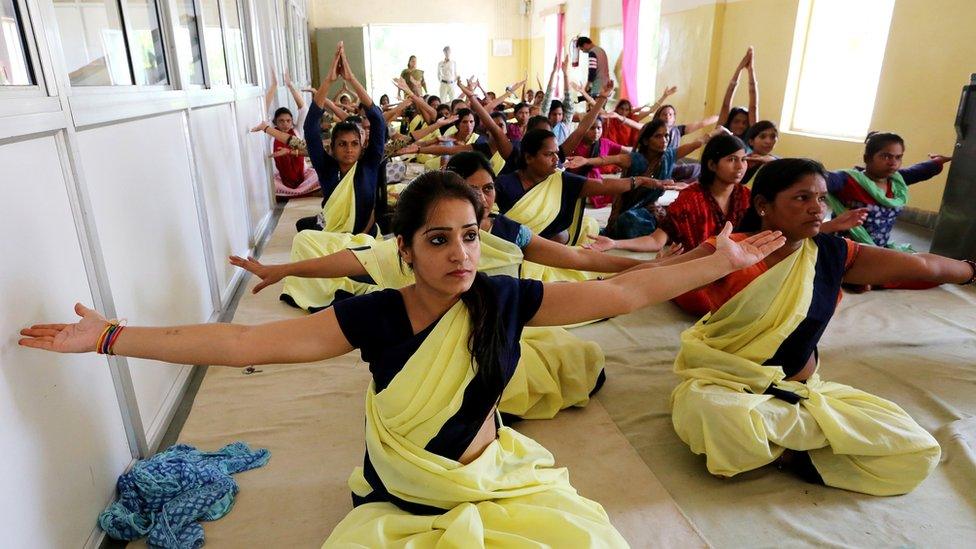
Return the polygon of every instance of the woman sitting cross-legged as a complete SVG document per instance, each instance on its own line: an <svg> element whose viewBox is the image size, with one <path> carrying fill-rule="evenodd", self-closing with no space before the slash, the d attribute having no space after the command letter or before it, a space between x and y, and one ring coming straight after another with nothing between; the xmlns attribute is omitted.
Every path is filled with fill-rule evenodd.
<svg viewBox="0 0 976 549"><path fill-rule="evenodd" d="M702 288L712 312L683 333L674 370L683 380L672 394L672 420L678 436L697 454L705 454L708 472L728 478L782 459L808 479L831 486L874 495L907 494L923 481L939 461L940 448L935 439L894 403L861 390L819 378L817 346L839 302L841 283L872 284L909 280L964 284L976 282L976 263L927 254L912 255L858 243L821 232L827 197L827 173L818 162L805 159L783 159L770 162L755 176L750 209L734 239L747 238L752 231L782 231L787 243L761 262L735 272ZM670 261L697 261L710 255L712 248L708 244Z"/></svg>

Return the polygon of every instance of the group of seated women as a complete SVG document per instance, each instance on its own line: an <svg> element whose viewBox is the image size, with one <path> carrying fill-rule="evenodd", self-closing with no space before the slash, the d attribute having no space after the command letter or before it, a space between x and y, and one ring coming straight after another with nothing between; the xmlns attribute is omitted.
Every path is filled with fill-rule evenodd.
<svg viewBox="0 0 976 549"><path fill-rule="evenodd" d="M671 405L674 430L715 476L730 477L777 462L811 482L879 496L905 494L920 484L938 464L941 450L936 440L895 403L858 389L819 378L817 346L840 301L842 286L973 284L976 263L909 251L891 242L892 224L907 200L907 185L933 177L949 159L941 156L902 170L903 140L892 133L871 134L866 141L863 168L830 172L814 159L774 157L777 127L756 118L754 55L750 48L739 67L720 116L676 126L674 107L663 104L637 109L622 99L611 113L604 110L614 87L611 81L578 113L567 90L561 101L551 99L557 90L517 93L521 83L492 98L476 94L477 81L459 82L464 99L447 106L397 81L406 98L399 105L375 104L352 72L340 42L329 73L309 105L301 138L283 121L257 128L310 158L323 197L321 213L299 223L290 264L266 265L250 257L229 259L261 279L254 292L283 280L282 299L314 314L255 326L212 324L163 328L124 327L79 304L76 324L42 324L23 329L20 345L61 352L102 352L186 364L245 365L314 362L359 349L373 376L366 393L366 457L349 479L354 508L330 535L325 545L481 546L489 543L579 547L627 546L600 504L579 496L547 450L508 425L521 418L550 418L568 406L583 406L606 380L603 351L564 328L621 315L666 300L703 317L682 333ZM392 193L396 206L388 216L384 163L408 158L429 170ZM612 197L609 234L602 234L583 206L591 197ZM750 74L750 108L728 108L740 71ZM326 97L332 83L341 77L359 102L339 106ZM704 145L699 162L688 167L689 182L673 180L678 161ZM604 253L611 248L659 253L649 260ZM339 121L330 127L326 146L321 119L327 107ZM720 120L721 126L683 144L681 138ZM665 209L657 203L667 189L680 192Z"/></svg>

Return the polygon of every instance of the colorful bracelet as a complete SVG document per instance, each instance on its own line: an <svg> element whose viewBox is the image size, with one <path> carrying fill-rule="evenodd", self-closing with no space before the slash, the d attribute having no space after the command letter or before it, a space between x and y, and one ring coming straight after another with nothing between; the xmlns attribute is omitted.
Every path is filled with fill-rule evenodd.
<svg viewBox="0 0 976 549"><path fill-rule="evenodd" d="M113 348L119 336L125 327L125 320L119 322L117 321L109 322L99 337L96 344L96 353L101 354L114 355Z"/></svg>
<svg viewBox="0 0 976 549"><path fill-rule="evenodd" d="M972 276L965 282L960 285L976 285L976 261L965 259L961 261L963 261L969 265L972 270Z"/></svg>

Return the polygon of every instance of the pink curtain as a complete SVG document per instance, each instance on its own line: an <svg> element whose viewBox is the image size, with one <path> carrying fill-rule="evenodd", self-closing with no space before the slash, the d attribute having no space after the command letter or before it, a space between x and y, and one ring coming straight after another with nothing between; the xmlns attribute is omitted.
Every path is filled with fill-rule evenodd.
<svg viewBox="0 0 976 549"><path fill-rule="evenodd" d="M620 97L629 99L634 102L638 101L637 92L638 48L638 36L640 0L622 0L623 14L623 45L621 69L622 79L620 86Z"/></svg>
<svg viewBox="0 0 976 549"><path fill-rule="evenodd" d="M565 38L565 14L561 8L557 14L557 40L556 47L557 55L560 60L559 62L561 67L561 65L564 54ZM557 81L562 81L561 71L557 76ZM562 86L568 86L568 83L564 82L563 81ZM555 89L561 89L558 84Z"/></svg>

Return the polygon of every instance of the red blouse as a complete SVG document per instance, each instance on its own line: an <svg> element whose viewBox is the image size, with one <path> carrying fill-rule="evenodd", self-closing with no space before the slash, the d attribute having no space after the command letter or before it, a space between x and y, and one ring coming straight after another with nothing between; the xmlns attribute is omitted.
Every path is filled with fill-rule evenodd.
<svg viewBox="0 0 976 549"><path fill-rule="evenodd" d="M728 212L723 212L715 198L697 182L680 192L678 197L667 209L667 214L660 222L660 228L667 233L669 240L681 244L687 252L696 247L710 237L718 235L727 220L737 227L748 208L750 203L750 189L740 184L736 184L729 199Z"/></svg>

